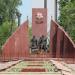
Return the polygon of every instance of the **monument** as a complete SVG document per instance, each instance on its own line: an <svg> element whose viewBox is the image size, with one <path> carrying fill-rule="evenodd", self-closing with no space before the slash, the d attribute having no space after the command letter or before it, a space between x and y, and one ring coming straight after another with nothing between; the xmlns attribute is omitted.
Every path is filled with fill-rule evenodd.
<svg viewBox="0 0 75 75"><path fill-rule="evenodd" d="M47 36L47 2L48 1L44 0L44 8L32 8L32 35L38 38L42 36L42 35Z"/></svg>

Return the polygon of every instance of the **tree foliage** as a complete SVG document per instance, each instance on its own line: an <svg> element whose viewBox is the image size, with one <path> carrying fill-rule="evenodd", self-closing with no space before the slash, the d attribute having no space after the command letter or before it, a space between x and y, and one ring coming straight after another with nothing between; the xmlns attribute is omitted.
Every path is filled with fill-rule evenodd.
<svg viewBox="0 0 75 75"><path fill-rule="evenodd" d="M60 0L59 3L59 7L60 13L59 20L58 20L61 26L65 27L64 28L72 38L75 42L75 1L73 0Z"/></svg>
<svg viewBox="0 0 75 75"><path fill-rule="evenodd" d="M17 8L20 4L21 6L21 0L0 0L0 15L3 16L3 20L10 20L14 19L15 15L16 10L17 12Z"/></svg>
<svg viewBox="0 0 75 75"><path fill-rule="evenodd" d="M32 37L32 27L30 26L28 30L29 30L29 39L33 38Z"/></svg>
<svg viewBox="0 0 75 75"><path fill-rule="evenodd" d="M18 6L22 4L22 1L20 0L0 0L0 48L1 48L3 44L4 44L6 40L16 28L17 27L16 18L16 13L18 10Z"/></svg>

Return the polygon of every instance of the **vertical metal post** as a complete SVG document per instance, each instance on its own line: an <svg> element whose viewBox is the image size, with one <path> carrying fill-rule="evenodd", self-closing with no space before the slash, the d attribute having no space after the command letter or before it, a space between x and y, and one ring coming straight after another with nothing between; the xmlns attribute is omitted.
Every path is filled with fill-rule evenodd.
<svg viewBox="0 0 75 75"><path fill-rule="evenodd" d="M21 17L22 14L18 11L16 13L18 20L18 27L20 25Z"/></svg>
<svg viewBox="0 0 75 75"><path fill-rule="evenodd" d="M20 24L20 15L18 18L18 28Z"/></svg>
<svg viewBox="0 0 75 75"><path fill-rule="evenodd" d="M47 0L44 0L44 8L47 8Z"/></svg>
<svg viewBox="0 0 75 75"><path fill-rule="evenodd" d="M55 0L55 19L57 22L57 1L59 0Z"/></svg>

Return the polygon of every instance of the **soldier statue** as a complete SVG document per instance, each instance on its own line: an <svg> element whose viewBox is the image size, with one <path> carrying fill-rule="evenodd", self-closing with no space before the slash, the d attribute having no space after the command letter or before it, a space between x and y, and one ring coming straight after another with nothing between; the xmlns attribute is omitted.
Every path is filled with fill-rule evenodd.
<svg viewBox="0 0 75 75"><path fill-rule="evenodd" d="M44 51L47 51L47 37L44 37L43 42L43 47Z"/></svg>
<svg viewBox="0 0 75 75"><path fill-rule="evenodd" d="M43 36L39 38L38 44L39 50L43 49L45 52L47 49L47 38L46 37L42 35Z"/></svg>
<svg viewBox="0 0 75 75"><path fill-rule="evenodd" d="M43 36L39 38L38 45L39 50L41 50L43 46L43 42L44 36L42 35Z"/></svg>

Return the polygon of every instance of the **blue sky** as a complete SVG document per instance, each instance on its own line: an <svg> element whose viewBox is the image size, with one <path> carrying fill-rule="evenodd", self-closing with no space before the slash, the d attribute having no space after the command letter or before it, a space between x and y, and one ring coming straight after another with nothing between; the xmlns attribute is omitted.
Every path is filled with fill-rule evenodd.
<svg viewBox="0 0 75 75"><path fill-rule="evenodd" d="M22 4L19 8L20 11L22 15L21 18L21 23L25 21L27 18L28 15L30 21L32 18L32 8L43 8L44 4L44 0L22 0ZM54 1L56 0L48 0L48 5L47 3L48 11L48 21L51 17L52 15L54 19L55 10L54 7Z"/></svg>
<svg viewBox="0 0 75 75"><path fill-rule="evenodd" d="M31 12L32 14L31 9L31 0L22 0L22 4L19 8L20 11L22 15L21 18L21 22L24 22L27 18L27 16L31 17Z"/></svg>

